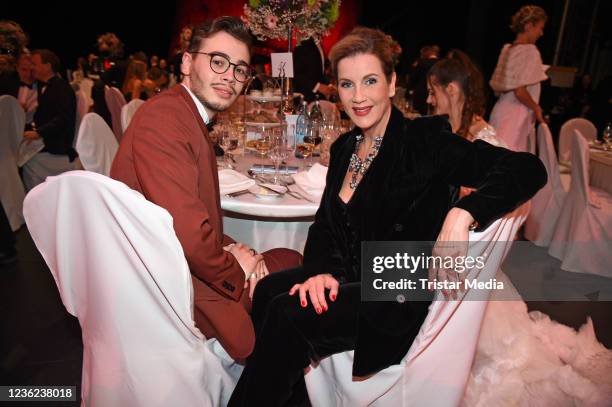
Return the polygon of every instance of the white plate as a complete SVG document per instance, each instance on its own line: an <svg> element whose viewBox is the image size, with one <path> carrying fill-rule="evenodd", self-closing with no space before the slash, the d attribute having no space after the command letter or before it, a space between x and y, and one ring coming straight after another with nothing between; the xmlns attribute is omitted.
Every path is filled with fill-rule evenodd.
<svg viewBox="0 0 612 407"><path fill-rule="evenodd" d="M258 185L255 185L248 189L253 194L258 198L264 200L274 200L278 199L282 197L282 194L278 193L278 194L272 191L262 187ZM280 186L277 188L283 188L286 192L286 187L280 187Z"/></svg>
<svg viewBox="0 0 612 407"><path fill-rule="evenodd" d="M262 122L248 122L248 121L244 123L246 126L259 127L263 126L266 127L280 127L282 123L278 122L272 122L268 123Z"/></svg>

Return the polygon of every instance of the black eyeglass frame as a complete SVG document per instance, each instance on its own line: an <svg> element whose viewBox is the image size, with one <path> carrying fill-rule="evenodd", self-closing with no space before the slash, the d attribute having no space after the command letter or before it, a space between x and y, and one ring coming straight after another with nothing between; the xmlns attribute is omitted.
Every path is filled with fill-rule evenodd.
<svg viewBox="0 0 612 407"><path fill-rule="evenodd" d="M245 83L249 82L252 78L252 70L250 66L246 64L242 63L237 64L232 62L224 55L217 53L210 53L198 51L188 51L192 54L201 54L206 55L210 57L210 62L209 64L212 71L218 74L222 74L226 72L233 66L233 75L236 80L241 83ZM226 60L228 64L226 69L220 72L213 67L213 57L220 57ZM239 79L236 74L236 69L238 66L246 68L248 72L245 81Z"/></svg>

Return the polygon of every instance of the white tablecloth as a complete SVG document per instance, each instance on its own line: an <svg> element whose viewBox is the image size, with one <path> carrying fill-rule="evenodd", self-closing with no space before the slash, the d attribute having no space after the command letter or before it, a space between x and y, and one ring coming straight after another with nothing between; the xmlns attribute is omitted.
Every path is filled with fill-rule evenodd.
<svg viewBox="0 0 612 407"><path fill-rule="evenodd" d="M251 194L245 194L235 197L221 196L221 206L224 211L224 233L237 241L244 243L260 252L279 247L288 248L303 252L308 230L314 219L314 215L320 204L300 199L287 195L277 198L259 198ZM244 173L255 163L262 163L260 158L248 155L242 156L236 156L238 170ZM291 158L287 160L290 166L295 165L303 167L301 160Z"/></svg>
<svg viewBox="0 0 612 407"><path fill-rule="evenodd" d="M612 151L605 152L591 149L590 156L589 170L590 174L590 185L597 188L604 190L611 194L612 194Z"/></svg>

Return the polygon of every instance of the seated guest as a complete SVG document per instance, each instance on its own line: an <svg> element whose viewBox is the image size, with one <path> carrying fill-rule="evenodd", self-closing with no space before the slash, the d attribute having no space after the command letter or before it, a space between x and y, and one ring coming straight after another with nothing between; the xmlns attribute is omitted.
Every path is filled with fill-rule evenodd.
<svg viewBox="0 0 612 407"><path fill-rule="evenodd" d="M128 61L123 59L123 51L124 45L118 37L113 33L106 33L98 37L98 47L99 55L95 64L101 72L92 89L93 111L101 116L112 129L112 117L107 105L105 97L105 86L114 87L121 89L126 76Z"/></svg>
<svg viewBox="0 0 612 407"><path fill-rule="evenodd" d="M471 141L478 139L483 140L496 146L507 147L496 136L495 129L483 119L486 104L484 90L484 80L482 74L467 55L459 50L451 50L445 58L437 62L432 66L427 75L428 93L427 101L435 115L447 115L453 132Z"/></svg>
<svg viewBox="0 0 612 407"><path fill-rule="evenodd" d="M22 52L17 61L17 71L20 81L20 85L17 99L24 110L26 114L26 123L31 123L37 106L37 97L38 99L37 85L34 77L31 56L29 52Z"/></svg>
<svg viewBox="0 0 612 407"><path fill-rule="evenodd" d="M20 85L20 80L16 69L17 61L22 52L26 51L26 47L28 42L28 38L18 23L8 20L0 20L0 96L5 95L9 95L17 98Z"/></svg>
<svg viewBox="0 0 612 407"><path fill-rule="evenodd" d="M58 75L60 68L59 58L52 52L45 49L32 51L32 59L34 76L38 82L38 105L31 128L24 133L24 138L29 140L42 139L44 143L44 148L24 165L23 170L24 183L27 191L45 180L47 176L55 175L74 169L74 160L77 154L73 147L75 133L76 99L75 93L69 83Z"/></svg>
<svg viewBox="0 0 612 407"><path fill-rule="evenodd" d="M302 261L298 252L277 248L261 256L244 244L236 243L223 234L223 224L220 206L219 183L214 148L206 126L216 114L229 108L251 78L249 64L250 60L251 38L247 28L239 18L221 17L195 29L189 48L183 55L182 66L184 78L180 84L152 99L139 108L122 139L111 170L111 177L142 193L150 201L166 209L172 215L176 234L184 250L190 269L194 286L195 323L207 338L217 338L233 359L243 359L251 353L254 346L255 334L249 314L251 306L251 296L256 285L268 272L296 266Z"/></svg>
<svg viewBox="0 0 612 407"><path fill-rule="evenodd" d="M144 90L144 84L147 74L147 67L146 63L137 59L132 59L129 63L125 79L122 88L122 92L127 102L133 99L139 99L146 100L147 96Z"/></svg>
<svg viewBox="0 0 612 407"><path fill-rule="evenodd" d="M408 121L390 103L395 91L393 40L379 30L357 28L332 47L330 58L338 86L339 97L356 128L339 138L332 146L325 190L305 247L303 267L270 275L259 284L255 292L252 315L257 334L256 343L228 406L282 406L301 402L294 393L294 387L303 382L303 370L315 359L354 349L353 376L366 377L401 361L411 346L428 312L430 302L361 302L361 241L437 241L442 247L450 242L467 242L470 229L483 228L531 197L546 182L546 172L541 162L533 155L513 152L481 142L472 143L452 133L445 117L435 116ZM453 202L454 193L460 185L480 188L468 196ZM457 280L458 274L440 268L431 277L440 281Z"/></svg>

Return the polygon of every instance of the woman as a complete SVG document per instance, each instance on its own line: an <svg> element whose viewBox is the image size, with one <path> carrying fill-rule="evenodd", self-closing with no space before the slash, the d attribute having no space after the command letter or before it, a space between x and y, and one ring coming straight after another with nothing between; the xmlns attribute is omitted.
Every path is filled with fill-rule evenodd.
<svg viewBox="0 0 612 407"><path fill-rule="evenodd" d="M428 96L427 101L436 115L448 115L452 132L472 141L479 139L486 141L496 146L507 146L497 138L495 129L482 118L485 108L484 81L480 71L465 53L459 50L451 50L445 59L439 61L429 70L427 79L428 87Z"/></svg>
<svg viewBox="0 0 612 407"><path fill-rule="evenodd" d="M139 99L146 100L148 95L145 91L145 81L147 78L147 67L146 63L140 60L135 59L129 62L122 88L122 92L128 102L133 99Z"/></svg>
<svg viewBox="0 0 612 407"><path fill-rule="evenodd" d="M578 335L573 329L557 323L540 313L529 314L526 305L512 283L500 269L495 278L504 283L504 290L492 290L484 315L472 367L462 405L581 405L587 399L578 389L590 386L597 382L589 371L580 370L580 358L566 356L578 348L586 355L604 353L603 346L596 342L592 323L585 324ZM482 140L494 145L504 145L496 136L495 129L481 118L485 103L482 75L467 55L460 51L453 49L446 58L436 63L428 73L429 103L436 115L447 115L453 132L471 141ZM513 228L511 217L521 217L516 212L506 216L508 221L498 226L495 235L504 235L502 229ZM603 389L591 391L591 401L605 398ZM601 362L593 358L588 370L603 366ZM525 203L523 208L517 212L526 213L529 203ZM471 190L462 188L462 196L469 194ZM476 318L475 309L470 308Z"/></svg>
<svg viewBox="0 0 612 407"><path fill-rule="evenodd" d="M534 119L540 123L544 122L542 110L538 103L540 95L540 82L547 79L542 63L541 57L535 43L542 36L547 16L542 8L535 6L523 6L512 18L511 30L516 33L516 38L512 44L506 44L501 51L490 85L499 97L491 113L490 122L497 131L498 137L505 142L510 149L516 151L528 151L528 137L533 128Z"/></svg>
<svg viewBox="0 0 612 407"><path fill-rule="evenodd" d="M343 135L333 144L324 194L306 243L303 267L268 276L259 283L254 295L253 318L257 336L256 345L228 405L259 405L276 406L298 401L292 388L302 380L304 368L314 359L351 349L355 349L353 371L354 376L367 376L399 362L409 349L428 311L429 302L361 302L360 245L361 241L468 241L468 229L478 223L483 227L531 197L546 181L546 173L538 158L528 154L515 153L483 143L471 143L452 133L444 117L428 117L408 122L390 103L395 90L393 39L378 30L358 28L336 44L329 55L337 79L339 96L346 111L356 125L355 129ZM477 191L451 205L452 198L459 185L479 187ZM446 280L445 272L441 269L437 279Z"/></svg>

